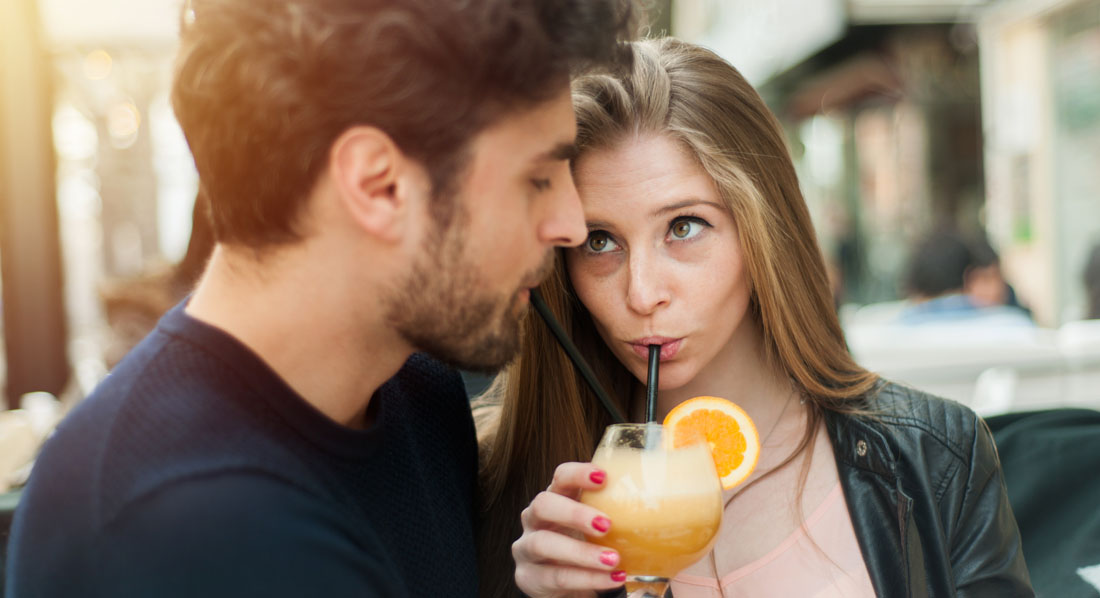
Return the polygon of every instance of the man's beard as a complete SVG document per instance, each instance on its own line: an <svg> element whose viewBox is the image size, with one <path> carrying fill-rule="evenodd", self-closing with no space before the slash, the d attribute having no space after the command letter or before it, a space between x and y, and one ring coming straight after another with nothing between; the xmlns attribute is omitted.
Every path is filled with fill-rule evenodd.
<svg viewBox="0 0 1100 598"><path fill-rule="evenodd" d="M542 266L525 276L523 285L507 296L492 294L491 286L482 279L478 265L464 261L467 215L460 210L445 231L442 224L433 220L432 231L401 287L388 298L387 319L402 337L415 348L460 369L488 373L495 372L511 361L518 352L521 340L522 322L527 310L518 308L519 293L525 288L534 286L544 278L552 265L553 254L549 252Z"/></svg>

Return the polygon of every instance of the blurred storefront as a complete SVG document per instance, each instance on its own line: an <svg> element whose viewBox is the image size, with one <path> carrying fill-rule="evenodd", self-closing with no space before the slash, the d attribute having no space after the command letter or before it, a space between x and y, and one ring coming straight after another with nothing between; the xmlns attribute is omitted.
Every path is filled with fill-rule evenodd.
<svg viewBox="0 0 1100 598"><path fill-rule="evenodd" d="M951 226L970 233L981 229L984 188L978 46L972 21L983 2L900 2L892 0L784 0L775 2L680 0L674 4L673 33L713 48L733 63L758 88L788 130L803 189L814 216L823 248L838 280L838 299L844 302L867 303L897 298L909 242L933 226Z"/></svg>
<svg viewBox="0 0 1100 598"><path fill-rule="evenodd" d="M18 19L2 19L4 50L5 84L0 103L0 136L10 151L0 151L3 188L2 244L7 268L2 272L7 336L7 396L12 403L24 392L43 390L58 394L67 388L71 368L76 392L85 391L105 374L104 353L111 345L119 325L108 326L110 297L120 295L115 289L148 278L149 274L178 260L185 252L191 229L191 211L197 187L192 160L169 106L168 91L180 10L179 0L104 0L95 4L70 0L22 0L4 3L6 13L19 7ZM48 342L48 354L31 350ZM25 67L21 64L32 56L38 63ZM154 303L157 298L137 298L137 302ZM15 43L24 44L18 51L6 51Z"/></svg>
<svg viewBox="0 0 1100 598"><path fill-rule="evenodd" d="M1030 300L1041 321L1054 326L1083 316L1085 298L1081 278L1089 248L1100 241L1100 0L1004 0L984 10L977 21L982 53L982 79L987 177L987 224L990 235L1002 248L1004 266Z"/></svg>
<svg viewBox="0 0 1100 598"><path fill-rule="evenodd" d="M37 75L45 70L48 61L41 49L37 7L33 0L17 0L0 3L0 274L4 280L0 284L0 339L5 362L0 368L0 411L7 403L13 405L21 394L38 390L58 393L70 377L66 355L66 325L61 297L61 265L53 175L54 157L49 142L49 102L52 80Z"/></svg>
<svg viewBox="0 0 1100 598"><path fill-rule="evenodd" d="M1100 0L835 0L754 2L750 0L676 0L673 5L672 33L712 48L734 63L761 92L785 125L824 249L842 283L841 300L860 304L896 298L910 241L931 227L953 227L968 235L985 234L1002 255L1003 269L1040 324L1053 327L1081 316L1085 299L1081 277L1089 247L1100 242Z"/></svg>

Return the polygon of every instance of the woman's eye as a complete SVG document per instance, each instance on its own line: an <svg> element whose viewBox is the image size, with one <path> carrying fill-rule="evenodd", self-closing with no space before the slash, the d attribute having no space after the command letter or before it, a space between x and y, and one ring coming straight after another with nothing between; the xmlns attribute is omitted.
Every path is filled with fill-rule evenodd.
<svg viewBox="0 0 1100 598"><path fill-rule="evenodd" d="M692 238L696 236L703 231L704 227L710 226L704 221L697 218L685 218L675 219L670 226L669 231L672 237L677 240L684 240Z"/></svg>
<svg viewBox="0 0 1100 598"><path fill-rule="evenodd" d="M550 179L546 178L547 179L531 179L531 182L536 191L543 191L547 190L551 187L551 183Z"/></svg>
<svg viewBox="0 0 1100 598"><path fill-rule="evenodd" d="M592 253L605 253L614 250L618 246L605 232L599 231L591 231L585 243L585 248Z"/></svg>

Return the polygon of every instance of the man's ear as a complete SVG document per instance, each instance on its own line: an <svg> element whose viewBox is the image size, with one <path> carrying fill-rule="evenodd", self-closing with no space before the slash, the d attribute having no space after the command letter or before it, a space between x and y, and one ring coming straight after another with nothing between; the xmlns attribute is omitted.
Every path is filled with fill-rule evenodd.
<svg viewBox="0 0 1100 598"><path fill-rule="evenodd" d="M329 169L341 203L353 220L365 231L381 239L392 242L400 241L406 232L411 209L410 200L417 168L414 162L404 155L390 137L378 128L358 125L347 130L338 137L331 148Z"/></svg>

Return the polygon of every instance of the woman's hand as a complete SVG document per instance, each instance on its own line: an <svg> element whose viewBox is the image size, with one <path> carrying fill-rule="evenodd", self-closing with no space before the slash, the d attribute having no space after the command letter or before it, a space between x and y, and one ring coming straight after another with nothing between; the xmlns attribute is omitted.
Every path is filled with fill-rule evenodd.
<svg viewBox="0 0 1100 598"><path fill-rule="evenodd" d="M521 514L523 534L511 547L517 565L515 576L518 587L527 595L536 598L592 596L595 591L610 590L622 585L626 577L624 572L618 569L619 555L615 551L584 541L582 534L599 537L607 533L613 523L601 512L578 501L581 490L599 490L606 478L606 473L588 463L565 463L557 467L552 483L546 491L541 492Z"/></svg>

